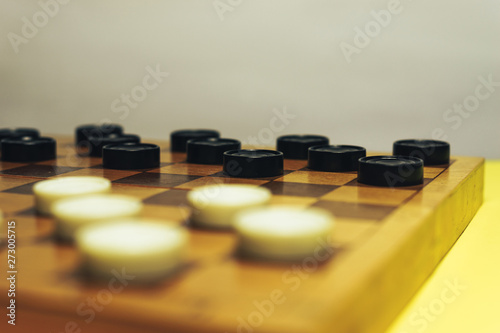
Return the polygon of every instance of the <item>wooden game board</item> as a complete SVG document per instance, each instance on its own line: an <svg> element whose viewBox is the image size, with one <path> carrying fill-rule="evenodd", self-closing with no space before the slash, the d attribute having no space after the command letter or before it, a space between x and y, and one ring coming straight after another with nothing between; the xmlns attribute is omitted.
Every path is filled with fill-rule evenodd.
<svg viewBox="0 0 500 333"><path fill-rule="evenodd" d="M453 157L451 166L425 167L425 185L400 188L382 188L357 184L355 172L335 173L308 171L305 161L285 160L285 176L264 179L241 179L224 177L219 166L190 165L183 162L185 154L169 152L165 143L159 143L162 148L161 167L153 170L129 171L104 170L98 158L79 158L74 153L71 138L58 139L58 160L32 164L0 163L0 206L8 220L16 220L17 246L17 324L14 332L86 332L283 332L291 333L382 332L424 281L463 231L481 204L483 189L483 158ZM233 233L190 228L190 250L187 266L170 279L151 286L125 285L120 292L112 292L107 281L89 281L79 271L79 255L71 244L60 244L52 238L54 223L51 218L37 216L33 210L32 184L44 179L75 175L90 175L108 177L113 183L113 192L141 197L145 204L144 216L166 218L183 224L189 214L186 201L186 191L198 186L215 183L242 183L268 187L273 193L273 203L321 207L333 212L338 219L332 238L334 246L332 258L324 260L326 249L301 263L261 263L238 257L234 252L237 239ZM3 311L0 327L6 327L7 282L4 277L0 281L0 298ZM93 319L84 303L89 298L96 298L100 306ZM7 272L5 242L1 249L1 270Z"/></svg>

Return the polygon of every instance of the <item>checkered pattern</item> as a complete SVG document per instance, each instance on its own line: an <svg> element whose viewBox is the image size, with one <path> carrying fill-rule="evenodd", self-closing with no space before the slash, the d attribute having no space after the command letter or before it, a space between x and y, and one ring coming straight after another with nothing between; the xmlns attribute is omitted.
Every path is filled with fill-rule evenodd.
<svg viewBox="0 0 500 333"><path fill-rule="evenodd" d="M334 173L308 170L306 161L294 160L285 160L283 176L247 179L229 177L224 174L221 166L187 164L183 153L172 153L165 147L161 154L161 164L159 168L143 170L115 170L103 169L101 159L80 157L75 154L71 141L63 140L58 143L59 157L55 160L30 164L1 162L0 167L0 196L1 208L8 218L16 218L31 221L42 221L48 227L39 229L37 223L28 223L22 226L30 237L46 237L53 228L53 221L49 218L37 216L33 207L32 186L38 181L53 177L76 176L101 176L112 180L114 192L140 197L146 206L145 215L164 218L181 222L187 219L189 214L186 197L187 191L199 186L222 183L247 184L265 187L273 193L272 203L320 207L330 211L337 217L338 226L333 238L338 248L347 247L355 241L362 241L367 235L364 231L368 225L378 225L396 209L414 196L443 171L446 167L425 167L425 185L402 188L381 188L358 184L356 172Z"/></svg>
<svg viewBox="0 0 500 333"><path fill-rule="evenodd" d="M235 250L237 239L233 232L189 228L190 240L187 264L176 276L146 290L128 286L122 293L113 295L113 302L99 313L89 329L96 332L107 332L110 324L117 325L117 313L123 326L133 323L139 327L150 327L149 315L166 328L178 327L178 323L187 323L183 332L202 331L234 332L237 328L239 316L245 317L255 310L255 301L269 299L270 292L280 289L286 292L286 299L264 323L288 332L311 332L311 323L317 323L318 316L331 318L332 291L339 281L350 281L355 274L372 274L371 270L363 271L366 263L375 263L383 272L389 263L381 260L377 251L381 245L390 247L397 252L401 247L401 242L394 242L402 225L399 218L412 214L412 226L424 222L428 207L417 205L409 207L422 190L434 205L435 186L425 189L429 183L437 182L439 192L450 177L445 167L424 167L424 185L398 188L383 188L358 184L356 172L332 173L307 170L306 161L285 160L285 174L278 177L253 179L231 178L224 175L221 166L186 164L185 154L169 152L166 144L162 146L160 168L141 170L104 170L100 158L82 158L76 155L71 139L58 140L58 159L31 164L0 162L0 207L7 219L16 221L16 255L19 259L17 268L22 276L19 280L19 302L44 312L50 311L64 319L60 328L56 327L52 331L64 329L64 323L72 320L83 323L83 317L75 315L75 309L88 297L95 297L102 285L88 284L80 269L80 255L74 246L53 240L55 221L50 217L40 216L35 213L32 187L36 182L50 178L89 175L111 179L113 192L139 197L144 203L143 216L164 219L189 226L189 210L186 197L189 190L199 186L224 183L248 184L267 188L273 193L272 204L321 207L332 212L336 217L336 225L332 236L334 254L328 261L321 263L313 273L303 270L307 277L299 280L290 263L256 263L237 256ZM366 297L360 303L371 303L369 288L364 282L356 285ZM411 296L396 283L380 290ZM460 182L474 170L468 168L458 177ZM444 188L443 193L450 194L459 187L455 185ZM48 310L44 308L55 296L59 300ZM4 279L0 284L0 290L8 290L8 282ZM369 247L370 254L362 257L355 255ZM5 241L0 248L0 255L6 257ZM376 311L383 311L382 303L377 299ZM405 266L395 274L403 279ZM437 227L443 227L448 222L439 220ZM104 323L106 329L98 330L99 323ZM300 288L290 289L299 281ZM460 166L463 160L455 161Z"/></svg>

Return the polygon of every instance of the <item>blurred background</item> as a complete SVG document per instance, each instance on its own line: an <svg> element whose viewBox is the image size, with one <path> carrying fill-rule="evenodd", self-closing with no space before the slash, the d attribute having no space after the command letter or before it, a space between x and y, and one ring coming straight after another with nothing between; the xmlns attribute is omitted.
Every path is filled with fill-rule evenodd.
<svg viewBox="0 0 500 333"><path fill-rule="evenodd" d="M236 138L250 144L273 145L278 135L295 133L323 134L330 137L332 144L359 144L371 150L390 151L394 140L406 138L436 138L451 141L453 154L500 158L500 2L491 0L478 1L384 0L331 1L325 0L144 0L85 0L1 0L0 127L34 126L44 133L72 134L78 124L110 122L123 124L127 132L151 139L167 139L172 130L184 128L212 128L220 130L223 137Z"/></svg>

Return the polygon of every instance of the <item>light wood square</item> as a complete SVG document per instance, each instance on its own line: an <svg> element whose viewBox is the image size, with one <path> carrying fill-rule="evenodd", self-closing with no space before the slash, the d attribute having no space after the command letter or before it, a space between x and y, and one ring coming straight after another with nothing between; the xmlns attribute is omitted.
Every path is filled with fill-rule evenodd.
<svg viewBox="0 0 500 333"><path fill-rule="evenodd" d="M424 178L434 178L438 176L439 174L445 170L445 168L435 167L424 167Z"/></svg>
<svg viewBox="0 0 500 333"><path fill-rule="evenodd" d="M167 191L167 189L163 188L146 187L136 186L124 185L112 183L112 187L111 192L117 194L128 195L136 197L142 200L157 194Z"/></svg>
<svg viewBox="0 0 500 333"><path fill-rule="evenodd" d="M34 197L29 195L10 193L0 193L0 211L1 209L5 215L10 214L14 212L21 211L34 206Z"/></svg>
<svg viewBox="0 0 500 333"><path fill-rule="evenodd" d="M334 185L340 186L345 184L357 178L357 174L353 173L341 173L325 172L303 171L296 171L289 174L279 178L275 181L289 182L313 184Z"/></svg>
<svg viewBox="0 0 500 333"><path fill-rule="evenodd" d="M270 203L274 205L292 205L296 207L305 207L309 206L318 200L316 198L302 197L295 196L279 195L273 195Z"/></svg>
<svg viewBox="0 0 500 333"><path fill-rule="evenodd" d="M149 171L150 172L155 172L172 174L194 175L199 176L206 176L214 174L218 172L222 171L222 166L218 165L203 165L184 163L177 163L175 164L169 165L161 168Z"/></svg>
<svg viewBox="0 0 500 333"><path fill-rule="evenodd" d="M145 217L173 221L180 224L186 220L190 216L190 211L189 207L185 206L169 206L149 205L145 205L141 215Z"/></svg>
<svg viewBox="0 0 500 333"><path fill-rule="evenodd" d="M92 168L86 168L82 169L73 171L63 174L57 177L78 176L90 176L103 177L108 179L111 181L134 175L138 173L137 171L117 170L110 169Z"/></svg>
<svg viewBox="0 0 500 333"><path fill-rule="evenodd" d="M0 191L2 191L16 187L31 183L35 181L35 179L27 178L23 178L19 177L19 178L4 177L0 177Z"/></svg>
<svg viewBox="0 0 500 333"><path fill-rule="evenodd" d="M264 184L268 182L267 180L263 180L243 178L229 177L203 177L177 186L174 188L187 189L192 189L201 186L220 184L246 184L258 186Z"/></svg>
<svg viewBox="0 0 500 333"><path fill-rule="evenodd" d="M380 204L385 206L389 205L392 206L398 206L411 196L416 193L416 190L409 190L375 187L365 187L343 186L321 197L321 199L342 202L356 203L375 204Z"/></svg>

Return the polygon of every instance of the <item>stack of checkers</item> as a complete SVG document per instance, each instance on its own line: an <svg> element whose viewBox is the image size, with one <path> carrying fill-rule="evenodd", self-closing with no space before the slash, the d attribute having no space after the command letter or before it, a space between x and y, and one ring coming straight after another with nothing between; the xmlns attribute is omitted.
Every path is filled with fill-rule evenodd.
<svg viewBox="0 0 500 333"><path fill-rule="evenodd" d="M187 231L167 220L152 220L141 217L143 205L141 200L135 197L110 193L112 183L106 178L90 176L74 176L72 177L62 177L38 182L33 186L38 214L52 215L56 222L56 236L59 242L74 242L81 251L84 259L84 267L91 273L98 276L107 275L115 268L127 266L127 271L136 275L138 282L155 280L168 275L180 266L188 243Z"/></svg>
<svg viewBox="0 0 500 333"><path fill-rule="evenodd" d="M0 148L2 155L0 160L7 162L37 162L55 159L56 155L56 143L54 139L49 137L41 137L39 130L32 128L18 128L16 129L0 129Z"/></svg>
<svg viewBox="0 0 500 333"><path fill-rule="evenodd" d="M218 184L199 187L189 192L187 198L192 210L191 221L192 225L207 228L219 228L234 229L240 237L239 249L241 254L260 259L286 261L294 261L313 255L319 239L327 244L333 227L333 217L329 212L319 208L299 208L291 206L269 205L271 193L268 189L246 185L238 185Z"/></svg>
<svg viewBox="0 0 500 333"><path fill-rule="evenodd" d="M102 157L104 168L125 170L155 168L159 166L160 162L160 149L157 145L148 143L141 143L141 139L138 135L130 134L124 134L122 126L115 124L105 124L103 125L83 125L76 128L75 135L75 143L80 154L95 157Z"/></svg>

